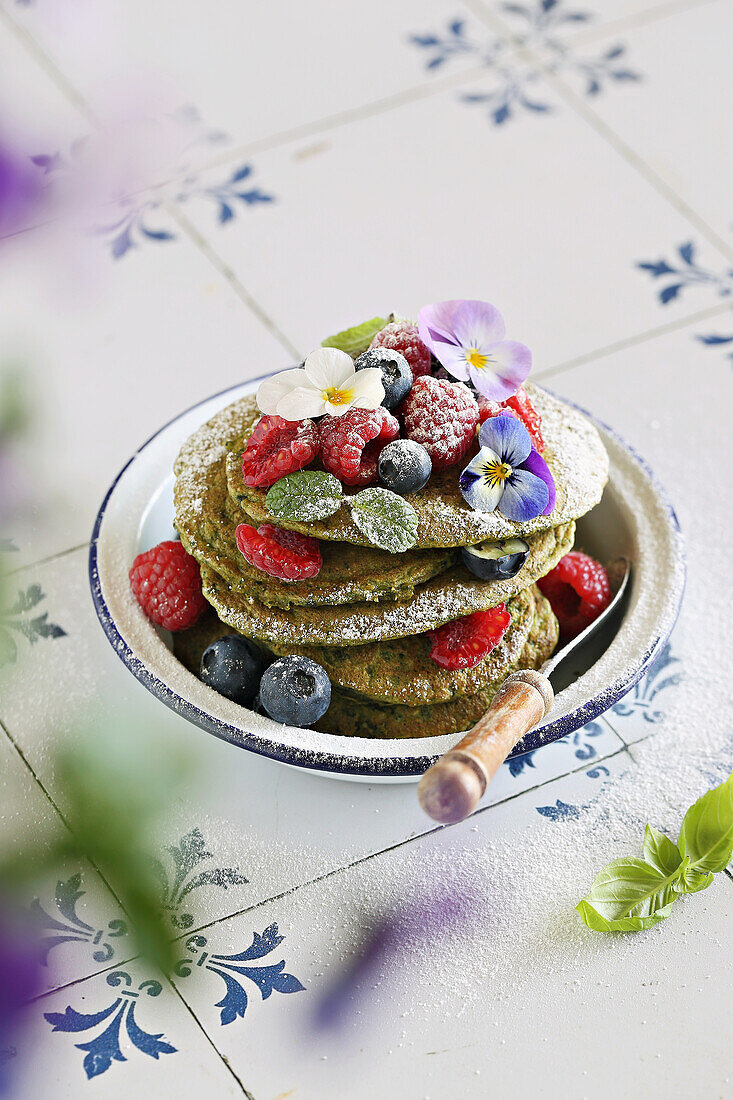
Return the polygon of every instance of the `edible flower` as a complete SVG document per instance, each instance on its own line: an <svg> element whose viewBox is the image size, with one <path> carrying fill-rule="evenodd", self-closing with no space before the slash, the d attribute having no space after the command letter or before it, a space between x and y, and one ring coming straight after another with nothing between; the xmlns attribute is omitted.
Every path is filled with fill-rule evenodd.
<svg viewBox="0 0 733 1100"><path fill-rule="evenodd" d="M485 420L479 431L480 451L459 476L459 487L464 498L475 511L492 512L498 509L505 518L514 521L525 521L541 515L549 515L555 506L556 493L554 480L545 461L532 446L528 431L522 423L507 414Z"/></svg>
<svg viewBox="0 0 733 1100"><path fill-rule="evenodd" d="M366 368L356 371L351 357L343 351L333 348L318 348L307 357L302 367L281 372L261 384L257 393L257 403L263 413L282 417L290 422L324 415L341 416L352 408L374 409L380 406L385 396L381 368Z"/></svg>
<svg viewBox="0 0 733 1100"><path fill-rule="evenodd" d="M418 326L420 337L450 374L462 381L471 381L478 392L492 400L501 401L512 396L529 374L532 362L530 349L518 342L504 339L506 329L502 314L490 303L472 300L451 300L423 307L418 316Z"/></svg>

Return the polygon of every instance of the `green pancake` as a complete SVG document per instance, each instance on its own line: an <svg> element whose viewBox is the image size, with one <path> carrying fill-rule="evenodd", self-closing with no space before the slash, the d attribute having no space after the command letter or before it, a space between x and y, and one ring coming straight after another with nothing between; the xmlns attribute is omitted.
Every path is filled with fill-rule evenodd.
<svg viewBox="0 0 733 1100"><path fill-rule="evenodd" d="M530 541L530 553L518 575L510 580L479 581L461 564L415 588L413 599L407 604L363 603L332 607L293 607L288 610L266 606L253 597L234 591L222 576L204 564L201 568L204 595L222 619L237 631L268 645L360 646L368 643L419 634L474 611L487 610L509 599L547 573L573 547L574 523L541 532Z"/></svg>
<svg viewBox="0 0 733 1100"><path fill-rule="evenodd" d="M557 499L552 514L520 523L505 519L498 510L490 513L473 511L462 498L457 480L469 457L448 469L435 472L422 490L406 497L418 514L417 548L459 547L490 539L520 537L579 518L599 502L608 474L608 459L596 428L581 413L539 388L528 384L526 388L542 418L542 431L546 446L544 456L555 480ZM344 506L334 515L322 521L308 523L272 518L265 505L266 490L245 486L242 475L241 457L246 441L260 416L254 396L241 400L215 417L196 434L206 447L208 441L227 439L229 452L226 462L229 493L235 503L259 523L267 521L326 540L363 545L370 543L352 521L348 507ZM238 425L232 436L230 428Z"/></svg>
<svg viewBox="0 0 733 1100"><path fill-rule="evenodd" d="M248 564L236 546L235 533L237 524L254 522L232 502L227 493L225 454L214 446L198 453L191 439L183 449L175 467L179 471L174 490L175 524L185 548L203 565L207 565L225 579L233 591L253 597L266 606L286 609L299 605L315 606L370 602L410 600L416 586L440 574L458 559L457 551L449 549L412 551L397 556L376 548L321 542L323 564L317 578L287 583L271 577Z"/></svg>
<svg viewBox="0 0 733 1100"><path fill-rule="evenodd" d="M327 671L332 683L332 705L318 728L364 736L418 736L450 732L478 719L507 675L519 668L536 668L549 656L557 642L557 625L548 603L536 588L522 593L508 604L514 619L498 646L472 670L445 670L429 658L430 642L420 637L370 645L354 650L340 648L294 649L318 661ZM174 654L192 672L198 676L201 656L208 645L232 631L211 612L191 628L174 636ZM352 657L365 653L362 676ZM426 734L413 732L417 726ZM410 732L395 732L404 727ZM270 654L263 650L265 661Z"/></svg>
<svg viewBox="0 0 733 1100"><path fill-rule="evenodd" d="M389 704L403 704L413 706L447 701L457 696L477 693L504 675L504 670L521 655L534 620L536 588L522 592L508 601L505 607L513 619L497 646L475 668L450 670L440 666L429 656L433 644L427 635L417 635L355 647L286 647L271 644L268 648L277 656L294 653L308 657L324 667L333 685L343 694L354 695L363 701L370 699Z"/></svg>
<svg viewBox="0 0 733 1100"><path fill-rule="evenodd" d="M476 694L459 696L447 702L416 706L379 704L372 700L362 700L333 689L329 709L314 727L323 732L349 736L398 739L435 736L458 733L471 728L485 712L507 675L521 668L537 668L553 653L558 637L558 625L548 603L541 595L537 601L537 609L527 643L520 656L505 669L499 677Z"/></svg>

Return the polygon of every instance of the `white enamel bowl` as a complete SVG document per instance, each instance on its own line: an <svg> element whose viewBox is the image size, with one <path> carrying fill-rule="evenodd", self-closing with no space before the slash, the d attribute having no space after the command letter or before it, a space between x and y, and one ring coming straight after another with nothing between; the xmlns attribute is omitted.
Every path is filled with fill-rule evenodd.
<svg viewBox="0 0 733 1100"><path fill-rule="evenodd" d="M165 704L205 730L244 749L277 759L288 765L350 780L394 782L414 780L461 736L389 740L344 737L280 725L236 705L204 685L172 656L170 638L149 623L129 591L128 570L136 554L173 535L172 464L184 440L223 406L253 391L261 379L254 379L205 400L164 426L134 454L112 485L98 513L90 549L89 570L93 600L104 631L121 660L140 681ZM667 498L645 463L609 428L596 422L610 457L610 479L601 503L579 523L576 544L603 561L625 554L634 562L632 593L620 630L604 654L570 686L558 694L553 707L541 726L522 740L513 755L532 750L574 731L616 703L635 685L663 646L676 620L684 586L684 558L678 522Z"/></svg>

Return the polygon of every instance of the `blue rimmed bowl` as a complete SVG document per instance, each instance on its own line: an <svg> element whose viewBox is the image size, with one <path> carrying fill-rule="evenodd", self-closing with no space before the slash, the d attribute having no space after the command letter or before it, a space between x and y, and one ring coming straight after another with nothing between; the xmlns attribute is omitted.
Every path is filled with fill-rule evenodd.
<svg viewBox="0 0 733 1100"><path fill-rule="evenodd" d="M136 554L173 535L173 463L184 440L224 406L254 391L261 379L253 379L203 401L165 425L134 454L111 485L97 516L90 548L89 575L94 604L105 634L125 666L162 702L203 729L239 747L294 766L338 778L376 782L415 781L432 762L456 742L461 735L393 740L345 737L280 725L233 703L198 681L172 654L170 636L149 623L129 590L128 570ZM531 751L571 733L615 704L634 687L666 642L679 612L685 577L683 546L678 522L666 495L643 460L608 427L594 420L610 456L610 478L601 503L579 522L576 544L603 561L625 554L634 562L632 590L625 617L613 642L596 662L582 671L575 682L556 696L554 706L543 722L517 745L512 756Z"/></svg>

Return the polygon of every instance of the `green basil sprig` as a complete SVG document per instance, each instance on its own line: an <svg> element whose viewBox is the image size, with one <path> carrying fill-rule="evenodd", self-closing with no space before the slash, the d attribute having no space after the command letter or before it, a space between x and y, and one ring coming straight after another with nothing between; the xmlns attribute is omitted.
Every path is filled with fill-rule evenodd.
<svg viewBox="0 0 733 1100"><path fill-rule="evenodd" d="M633 858L616 859L606 866L595 879L588 895L575 907L587 927L598 931L640 931L651 927L667 917L675 900L681 895L700 891L711 885L714 874L724 870L733 856L733 772L724 783L706 793L691 806L684 817L677 844L647 823L643 846L643 859Z"/></svg>

